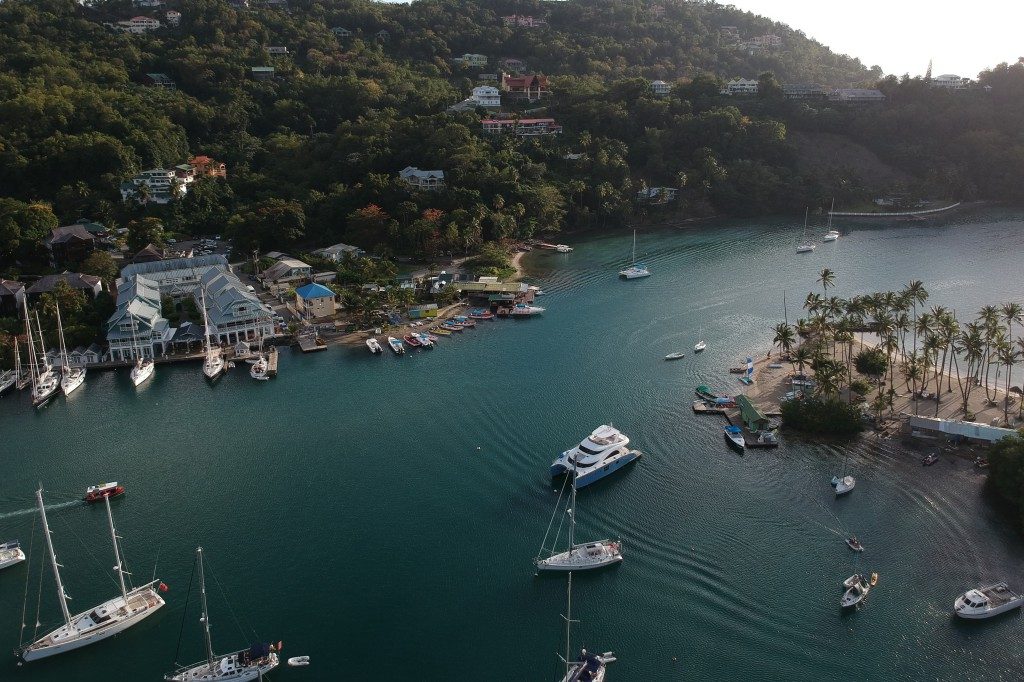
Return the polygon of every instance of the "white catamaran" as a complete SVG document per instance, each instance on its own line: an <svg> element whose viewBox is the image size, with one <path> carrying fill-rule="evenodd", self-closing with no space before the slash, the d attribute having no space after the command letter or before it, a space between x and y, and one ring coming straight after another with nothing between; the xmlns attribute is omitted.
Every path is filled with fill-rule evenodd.
<svg viewBox="0 0 1024 682"><path fill-rule="evenodd" d="M59 304L55 300L61 359L61 380L60 385L65 395L69 395L84 383L86 373L86 369L81 367L71 367L68 357L60 313Z"/></svg>
<svg viewBox="0 0 1024 682"><path fill-rule="evenodd" d="M566 477L566 484L571 480L571 491L569 503L565 513L569 517L568 548L563 552L555 554L553 547L549 556L540 558L544 552L548 534L544 538L541 549L534 563L539 571L579 571L599 568L623 561L620 541L606 540L575 544L575 530L577 511L577 492L575 458L572 473ZM561 506L561 493L553 513L557 514ZM554 521L554 514L547 529L549 534ZM557 542L557 533L554 541Z"/></svg>
<svg viewBox="0 0 1024 682"><path fill-rule="evenodd" d="M281 647L263 643L253 644L250 648L241 650L228 654L218 655L213 652L206 592L202 547L198 547L196 551L200 584L200 594L202 611L201 624L202 622L207 657L206 661L182 667L164 676L164 680L171 682L246 682L260 678L277 667L279 663L278 651Z"/></svg>
<svg viewBox="0 0 1024 682"><path fill-rule="evenodd" d="M32 402L35 407L40 407L49 401L60 389L60 379L48 362L43 342L41 329L37 313L36 317L39 334L40 349L37 353L33 337L31 318L28 312L27 304L23 301L26 326L26 334L29 353L29 366L32 391Z"/></svg>
<svg viewBox="0 0 1024 682"><path fill-rule="evenodd" d="M213 349L210 339L208 315L205 300L205 292L201 287L201 303L203 310L204 336L205 356L203 367L203 372L207 379L214 381L220 377L224 372L226 368L222 353L220 348Z"/></svg>
<svg viewBox="0 0 1024 682"><path fill-rule="evenodd" d="M125 582L125 575L131 575L124 568L109 502L109 498L105 498L106 507L116 563L114 569L118 575L121 594L87 611L74 615L70 614L67 603L69 599L63 586L48 524L42 494L41 487L36 494L44 534L58 593L58 599L64 619L63 625L21 649L20 654L23 660L28 662L73 650L101 641L117 634L140 622L165 604L155 586L162 584L157 580L129 591Z"/></svg>

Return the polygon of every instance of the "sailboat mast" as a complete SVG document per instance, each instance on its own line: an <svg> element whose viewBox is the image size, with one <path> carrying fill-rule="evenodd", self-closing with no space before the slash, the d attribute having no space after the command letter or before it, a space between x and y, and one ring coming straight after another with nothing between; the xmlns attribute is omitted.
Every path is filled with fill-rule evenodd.
<svg viewBox="0 0 1024 682"><path fill-rule="evenodd" d="M44 536L46 541L57 588L62 613L67 624L71 625L71 617L66 603L67 597L59 573L59 567L52 542L51 533L49 529L42 496L42 487L37 490L36 496L41 516Z"/></svg>
<svg viewBox="0 0 1024 682"><path fill-rule="evenodd" d="M201 602L202 612L202 621L204 629L204 635L209 667L212 672L214 665L214 657L212 647L205 583L203 557L201 546L197 548L197 556L199 569Z"/></svg>
<svg viewBox="0 0 1024 682"><path fill-rule="evenodd" d="M632 262L634 266L636 263L635 253L636 241L636 230L634 230L633 240L632 253Z"/></svg>
<svg viewBox="0 0 1024 682"><path fill-rule="evenodd" d="M128 597L124 577L124 572L119 549L118 538L113 522L109 496L104 496L105 505L108 518L108 522L113 544L116 564L115 569L117 572L122 595L127 606Z"/></svg>
<svg viewBox="0 0 1024 682"><path fill-rule="evenodd" d="M831 201L831 207L829 213L828 224L829 230L831 230L832 224L832 220L834 209L834 196Z"/></svg>
<svg viewBox="0 0 1024 682"><path fill-rule="evenodd" d="M567 581L567 603L566 626L566 651L565 656L566 672L565 679L569 679L571 664L570 666L571 644L570 638L571 634L572 615L571 612L571 592L572 572L569 570Z"/></svg>
<svg viewBox="0 0 1024 682"><path fill-rule="evenodd" d="M61 357L62 369L66 371L69 369L69 363L66 348L65 339L62 326L62 322L59 307L59 302L55 300L56 312L58 325L59 341Z"/></svg>
<svg viewBox="0 0 1024 682"><path fill-rule="evenodd" d="M205 350L207 357L209 357L211 353L211 345L210 341L208 317L205 301L205 290L201 285L200 289L201 297L201 303L203 311L204 330Z"/></svg>
<svg viewBox="0 0 1024 682"><path fill-rule="evenodd" d="M40 350L40 358L45 369L44 371L48 371L51 367L47 358L46 351L38 310L35 313L37 323L38 335Z"/></svg>
<svg viewBox="0 0 1024 682"><path fill-rule="evenodd" d="M26 329L27 343L29 354L29 369L33 392L37 390L37 378L38 368L31 326L31 318L28 311L27 303L23 299Z"/></svg>

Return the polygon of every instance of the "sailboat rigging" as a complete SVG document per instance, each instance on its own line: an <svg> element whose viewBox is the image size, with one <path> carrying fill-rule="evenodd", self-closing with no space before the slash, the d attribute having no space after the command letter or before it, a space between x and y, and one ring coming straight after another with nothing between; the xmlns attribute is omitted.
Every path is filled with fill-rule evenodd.
<svg viewBox="0 0 1024 682"><path fill-rule="evenodd" d="M55 298L56 313L58 326L59 342L61 358L61 388L65 395L69 395L83 384L85 379L86 369L82 367L71 367L68 356L60 312L59 303Z"/></svg>
<svg viewBox="0 0 1024 682"><path fill-rule="evenodd" d="M632 265L628 268L624 269L619 272L620 277L628 280L647 277L651 275L650 271L642 264L638 264L636 260L636 231L635 229L633 235L632 258Z"/></svg>
<svg viewBox="0 0 1024 682"><path fill-rule="evenodd" d="M849 455L849 451L847 449L843 467L842 476L834 476L831 482L832 487L835 489L835 493L837 497L848 493L852 491L856 484L856 480L853 476L846 474Z"/></svg>
<svg viewBox="0 0 1024 682"><path fill-rule="evenodd" d="M797 246L796 253L803 253L815 251L816 246L810 242L807 235L808 217L809 209L805 207L805 218L803 235L801 243Z"/></svg>
<svg viewBox="0 0 1024 682"><path fill-rule="evenodd" d="M209 326L208 314L205 299L205 289L200 286L201 302L203 314L204 334L204 345L205 355L203 367L203 372L206 377L212 381L217 379L225 372L225 365L222 353L220 348L214 349L211 344Z"/></svg>
<svg viewBox="0 0 1024 682"><path fill-rule="evenodd" d="M130 374L133 384L137 387L151 377L152 377L155 371L154 361L146 357L141 346L139 344L136 331L138 323L137 319L129 309L128 314L131 325L133 344L133 352L136 356L136 362L132 369Z"/></svg>
<svg viewBox="0 0 1024 682"><path fill-rule="evenodd" d="M39 407L45 404L56 394L60 387L60 381L47 359L37 312L36 317L39 334L40 345L38 355L34 344L31 320L26 303L23 299L27 342L29 353L29 365L32 390L32 402L35 407Z"/></svg>
<svg viewBox="0 0 1024 682"><path fill-rule="evenodd" d="M200 600L202 612L201 622L203 629L206 657L205 661L181 667L171 673L165 675L164 680L168 682L245 682L258 679L278 666L281 644L255 643L251 647L227 654L217 655L213 650L205 581L203 550L201 546L196 549L196 559L200 583Z"/></svg>
<svg viewBox="0 0 1024 682"><path fill-rule="evenodd" d="M822 241L829 242L837 241L840 236L840 233L832 228L832 221L834 209L834 198L833 196L828 218L828 230L824 236Z"/></svg>
<svg viewBox="0 0 1024 682"><path fill-rule="evenodd" d="M595 654L582 649L579 657L575 660L571 660L571 630L572 624L578 622L572 619L572 573L570 572L567 579L567 606L566 613L563 617L566 624L565 656L558 655L565 665L565 673L560 682L604 682L607 664L617 661L612 651L599 654Z"/></svg>

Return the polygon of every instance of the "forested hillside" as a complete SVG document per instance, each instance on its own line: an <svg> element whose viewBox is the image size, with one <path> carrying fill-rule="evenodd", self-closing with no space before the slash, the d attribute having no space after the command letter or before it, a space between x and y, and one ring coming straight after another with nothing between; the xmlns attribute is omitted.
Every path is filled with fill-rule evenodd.
<svg viewBox="0 0 1024 682"><path fill-rule="evenodd" d="M49 228L86 216L112 227L133 226L159 242L160 232L141 228L143 217L156 217L171 233L228 234L240 249L289 249L344 241L383 253L430 255L476 250L483 242L527 237L540 232L633 222L656 210L636 202L637 191L648 185L682 188L679 200L656 211L688 215L777 213L824 202L838 191L866 195L871 183L837 170L803 172L786 140L787 126L851 133L924 178L932 172L920 155L932 146L899 132L915 109L843 110L777 101L778 87L755 99L718 96L721 79L775 72L770 82L814 82L836 86L869 82L881 76L777 23L713 3L570 0L566 2L423 0L407 5L293 0L282 9L255 4L237 10L223 0L170 0L167 7L181 12L181 23L136 36L103 26L135 16L162 16L163 10L135 10L127 0L106 0L84 8L70 0L6 0L0 7L0 276L38 273L47 267L41 241ZM448 114L446 108L468 96L481 71L498 72L497 60L512 57L525 61L529 72L549 75L552 92L527 114L521 104L504 106L511 116L554 116L563 134L532 138L484 134L481 110ZM173 167L200 153L227 164L227 178L197 180L183 198L162 206L122 202L119 184L145 168ZM447 188L438 192L413 191L396 176L406 166L444 170ZM766 50L741 49L721 31L732 25L741 37L777 34L782 46ZM485 54L487 69L467 69L451 61L464 53ZM538 27L507 26L503 14L531 15L547 23ZM652 77L669 81L672 95L657 98L650 90ZM167 74L174 89L144 84L148 73ZM888 133L904 141L895 146L873 131L895 115ZM999 120L997 106L980 124L1005 127L1020 117ZM956 174L999 170L980 159ZM273 65L273 79L256 80L250 69ZM1014 164L1013 146L1003 146L1000 163ZM909 85L888 84L889 88L914 96ZM980 150L999 144L999 136L988 136ZM952 187L979 186L970 176ZM915 135L942 135L941 126ZM287 48L287 54L270 54L270 47Z"/></svg>

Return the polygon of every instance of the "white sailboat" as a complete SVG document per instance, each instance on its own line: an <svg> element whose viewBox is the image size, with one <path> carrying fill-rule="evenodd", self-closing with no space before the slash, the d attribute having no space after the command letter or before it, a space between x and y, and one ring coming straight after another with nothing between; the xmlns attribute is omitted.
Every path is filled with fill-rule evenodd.
<svg viewBox="0 0 1024 682"><path fill-rule="evenodd" d="M57 392L60 388L60 381L58 375L54 372L47 359L43 342L41 328L37 313L36 318L39 331L40 351L38 355L34 343L30 316L28 312L27 303L23 300L24 311L26 324L26 334L29 353L29 365L33 406L40 407L49 401Z"/></svg>
<svg viewBox="0 0 1024 682"><path fill-rule="evenodd" d="M207 657L206 661L184 666L164 676L166 682L246 682L259 679L265 674L276 668L279 664L278 647L268 644L255 644L248 649L244 649L228 654L217 655L213 652L206 592L202 547L198 547L196 551L200 584L200 593L202 612L201 622L203 629Z"/></svg>
<svg viewBox="0 0 1024 682"><path fill-rule="evenodd" d="M808 238L807 231L808 213L808 209L805 207L805 216L803 237L801 243L797 246L796 251L798 253L803 253L815 251L816 245L812 244Z"/></svg>
<svg viewBox="0 0 1024 682"><path fill-rule="evenodd" d="M707 346L707 344L703 336L703 327L701 323L699 330L698 341L694 346L694 352L697 353L701 352L705 350Z"/></svg>
<svg viewBox="0 0 1024 682"><path fill-rule="evenodd" d="M207 379L215 381L224 373L226 368L222 353L220 348L213 349L210 339L209 324L207 310L205 302L205 292L201 287L200 291L201 295L201 303L203 311L205 356L203 366L203 372Z"/></svg>
<svg viewBox="0 0 1024 682"><path fill-rule="evenodd" d="M74 650L109 638L140 622L165 604L155 588L160 583L158 579L140 587L128 590L125 581L126 572L120 554L118 539L114 526L108 498L105 498L106 507L116 563L114 569L118 575L121 594L91 609L75 615L70 614L67 603L69 599L63 586L48 524L40 487L36 494L42 525L58 593L58 599L65 622L61 626L23 648L20 653L22 659L28 662Z"/></svg>
<svg viewBox="0 0 1024 682"><path fill-rule="evenodd" d="M133 345L136 356L135 364L132 369L130 375L133 385L137 387L153 376L155 369L154 361L150 358L145 357L142 349L139 345L136 333L137 322L135 317L129 312L129 318L132 322L132 327Z"/></svg>
<svg viewBox="0 0 1024 682"><path fill-rule="evenodd" d="M834 199L833 197L828 218L828 230L823 237L823 242L832 242L837 241L840 236L840 232L832 228L832 220L834 208Z"/></svg>
<svg viewBox="0 0 1024 682"><path fill-rule="evenodd" d="M852 492L856 484L856 479L851 475L847 475L848 451L844 459L843 476L834 476L830 483L835 490L836 497Z"/></svg>
<svg viewBox="0 0 1024 682"><path fill-rule="evenodd" d="M619 276L628 280L647 277L651 275L650 271L642 264L636 263L636 230L634 230L632 253L632 264L630 267L620 271Z"/></svg>
<svg viewBox="0 0 1024 682"><path fill-rule="evenodd" d="M556 514L561 506L561 493L539 553L534 562L539 571L579 571L599 568L617 563L622 561L621 542L606 539L598 541L576 544L575 539L575 531L577 511L576 461L574 457L572 473L567 478L567 483L571 478L571 491L569 503L565 512L569 519L568 544L566 551L555 554L553 548L550 555L545 558L540 557L545 551L545 544Z"/></svg>
<svg viewBox="0 0 1024 682"><path fill-rule="evenodd" d="M65 395L69 395L84 384L86 369L81 367L71 367L69 362L66 345L59 308L59 304L55 300L61 359L61 388Z"/></svg>
<svg viewBox="0 0 1024 682"><path fill-rule="evenodd" d="M559 656L565 664L565 673L560 682L605 682L607 664L617 661L612 651L599 654L592 653L583 648L577 660L570 660L571 654L571 627L574 622L571 611L572 601L572 573L570 572L567 579L567 609L564 619L566 623L566 648L564 657Z"/></svg>
<svg viewBox="0 0 1024 682"><path fill-rule="evenodd" d="M262 331L259 331L259 350L255 361L252 361L250 372L251 377L259 381L266 381L270 379L269 370L269 361L267 356L263 351L263 340Z"/></svg>

